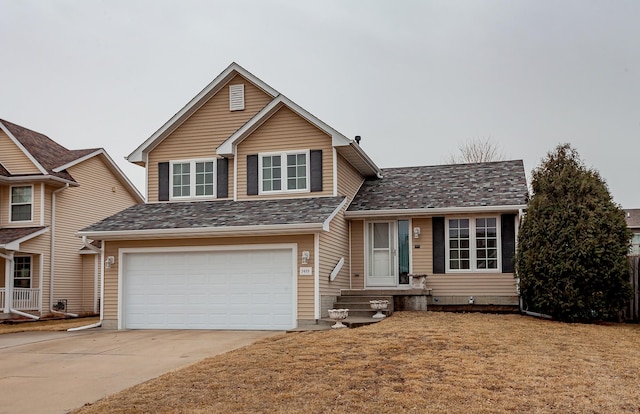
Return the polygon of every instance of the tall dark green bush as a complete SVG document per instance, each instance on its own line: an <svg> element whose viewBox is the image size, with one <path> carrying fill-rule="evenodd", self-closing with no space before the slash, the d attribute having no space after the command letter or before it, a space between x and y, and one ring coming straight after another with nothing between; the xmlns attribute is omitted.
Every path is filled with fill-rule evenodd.
<svg viewBox="0 0 640 414"><path fill-rule="evenodd" d="M624 212L612 199L606 184L597 171L585 167L576 150L564 143L549 153L542 163L532 174L532 196L519 232L516 259L516 275L520 280L520 291L524 304L530 310L550 315L556 319L571 322L587 322L617 318L618 312L624 305L630 294L628 261L626 256L629 250L631 234L626 226Z"/></svg>

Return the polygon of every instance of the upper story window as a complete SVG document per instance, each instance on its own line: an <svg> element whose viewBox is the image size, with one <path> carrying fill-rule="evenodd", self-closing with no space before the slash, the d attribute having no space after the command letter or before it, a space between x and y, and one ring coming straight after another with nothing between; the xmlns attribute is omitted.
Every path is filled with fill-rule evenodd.
<svg viewBox="0 0 640 414"><path fill-rule="evenodd" d="M632 240L631 250L630 254L633 255L640 255L640 233L634 233Z"/></svg>
<svg viewBox="0 0 640 414"><path fill-rule="evenodd" d="M31 288L31 256L15 256L14 259L14 288Z"/></svg>
<svg viewBox="0 0 640 414"><path fill-rule="evenodd" d="M10 222L25 222L32 221L33 211L33 186L29 185L30 186L13 186L10 190Z"/></svg>
<svg viewBox="0 0 640 414"><path fill-rule="evenodd" d="M302 192L309 191L309 151L301 151L297 152L259 154L259 173L260 193L285 192Z"/></svg>
<svg viewBox="0 0 640 414"><path fill-rule="evenodd" d="M447 243L447 271L458 271L499 270L498 226L496 217L482 217L480 218L452 218L447 220Z"/></svg>
<svg viewBox="0 0 640 414"><path fill-rule="evenodd" d="M215 197L215 159L207 159L205 160L193 160L171 161L170 177L171 199L189 198L210 197Z"/></svg>

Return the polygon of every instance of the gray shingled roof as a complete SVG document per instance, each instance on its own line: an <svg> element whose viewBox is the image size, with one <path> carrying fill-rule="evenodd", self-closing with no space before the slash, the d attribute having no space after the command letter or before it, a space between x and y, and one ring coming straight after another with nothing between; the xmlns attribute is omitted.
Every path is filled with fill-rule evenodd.
<svg viewBox="0 0 640 414"><path fill-rule="evenodd" d="M81 230L83 232L126 231L172 229L216 228L243 226L300 224L312 224L323 223L338 207L345 197L322 197L318 198L304 198L273 200L239 201L228 200L142 204L131 207Z"/></svg>
<svg viewBox="0 0 640 414"><path fill-rule="evenodd" d="M15 241L44 229L45 227L41 226L39 227L33 227L11 228L4 228L0 229L0 246Z"/></svg>
<svg viewBox="0 0 640 414"><path fill-rule="evenodd" d="M70 150L55 142L45 135L31 130L5 120L0 119L0 121L45 170L51 175L70 181L75 181L71 175L65 170L58 172L53 171L54 169L98 150L97 148L76 150Z"/></svg>
<svg viewBox="0 0 640 414"><path fill-rule="evenodd" d="M640 209L625 209L625 214L627 226L630 228L640 228Z"/></svg>
<svg viewBox="0 0 640 414"><path fill-rule="evenodd" d="M519 160L497 162L396 168L382 169L383 178L366 180L349 207L348 211L364 211L431 208L463 208L467 207L523 205L527 202L528 192L523 162Z"/></svg>

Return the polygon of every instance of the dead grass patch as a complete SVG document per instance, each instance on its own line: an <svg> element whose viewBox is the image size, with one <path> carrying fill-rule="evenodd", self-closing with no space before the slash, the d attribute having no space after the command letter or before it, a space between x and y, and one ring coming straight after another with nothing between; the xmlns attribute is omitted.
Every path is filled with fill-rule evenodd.
<svg viewBox="0 0 640 414"><path fill-rule="evenodd" d="M32 331L63 331L71 328L78 327L95 323L99 321L99 317L83 317L83 318L49 320L26 321L15 323L4 323L0 324L0 334L14 333Z"/></svg>
<svg viewBox="0 0 640 414"><path fill-rule="evenodd" d="M424 312L397 312L392 317L377 324L356 329L296 333L267 338L253 345L218 356L120 392L74 412L78 414L105 413L202 413L225 412L278 413L348 413L361 412L394 413L402 412L531 413L564 412L569 413L640 412L640 325L593 325L567 324L514 315L461 314Z"/></svg>

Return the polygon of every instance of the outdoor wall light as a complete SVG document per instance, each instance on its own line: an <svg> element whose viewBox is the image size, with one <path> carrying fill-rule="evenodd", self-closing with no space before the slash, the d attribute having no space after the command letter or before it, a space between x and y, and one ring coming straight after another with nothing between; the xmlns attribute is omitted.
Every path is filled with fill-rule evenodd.
<svg viewBox="0 0 640 414"><path fill-rule="evenodd" d="M419 238L421 231L420 227L414 227L413 230L413 234L415 239Z"/></svg>
<svg viewBox="0 0 640 414"><path fill-rule="evenodd" d="M106 260L105 261L105 268L109 269L115 262L115 260L114 256L108 256Z"/></svg>
<svg viewBox="0 0 640 414"><path fill-rule="evenodd" d="M308 264L308 263L310 256L310 252L308 251L303 251L302 254L302 264Z"/></svg>

